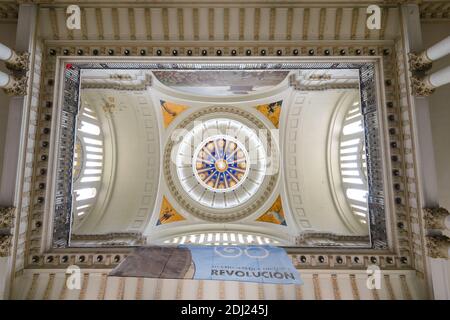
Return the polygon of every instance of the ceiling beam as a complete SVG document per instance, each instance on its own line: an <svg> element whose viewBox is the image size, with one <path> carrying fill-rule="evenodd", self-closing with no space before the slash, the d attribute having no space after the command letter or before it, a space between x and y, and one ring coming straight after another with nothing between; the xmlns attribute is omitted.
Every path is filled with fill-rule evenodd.
<svg viewBox="0 0 450 320"><path fill-rule="evenodd" d="M260 24L260 19L261 9L259 8L255 8L254 15L254 40L259 40Z"/></svg>
<svg viewBox="0 0 450 320"><path fill-rule="evenodd" d="M162 18L163 36L165 41L169 40L169 23L168 12L168 8L162 8Z"/></svg>
<svg viewBox="0 0 450 320"><path fill-rule="evenodd" d="M269 28L269 40L274 40L275 27L276 13L276 8L270 8Z"/></svg>
<svg viewBox="0 0 450 320"><path fill-rule="evenodd" d="M59 30L57 18L56 13L56 9L54 8L50 8L49 11L50 21L54 40L59 40Z"/></svg>
<svg viewBox="0 0 450 320"><path fill-rule="evenodd" d="M324 36L325 23L326 13L326 8L322 8L320 9L319 22L319 40L323 40Z"/></svg>
<svg viewBox="0 0 450 320"><path fill-rule="evenodd" d="M178 8L177 11L177 16L178 28L179 38L180 40L184 40L184 11L182 8Z"/></svg>
<svg viewBox="0 0 450 320"><path fill-rule="evenodd" d="M307 40L308 38L308 34L309 20L310 10L309 8L305 8L303 12L303 40Z"/></svg>
<svg viewBox="0 0 450 320"><path fill-rule="evenodd" d="M193 24L194 36L194 40L199 40L199 17L198 8L194 8L193 11Z"/></svg>
<svg viewBox="0 0 450 320"><path fill-rule="evenodd" d="M224 8L224 40L229 40L229 8Z"/></svg>
<svg viewBox="0 0 450 320"><path fill-rule="evenodd" d="M351 40L355 40L356 36L357 27L358 23L359 13L359 8L354 8L352 9L351 32Z"/></svg>
<svg viewBox="0 0 450 320"><path fill-rule="evenodd" d="M135 19L135 15L134 8L129 8L128 11L129 24L130 32L130 36L131 40L136 40L136 36Z"/></svg>
<svg viewBox="0 0 450 320"><path fill-rule="evenodd" d="M244 36L245 18L245 8L240 8L239 11L239 40L244 40Z"/></svg>
<svg viewBox="0 0 450 320"><path fill-rule="evenodd" d="M146 28L147 40L152 40L152 32L151 19L151 15L150 8L145 8L144 15L145 13L145 22Z"/></svg>
<svg viewBox="0 0 450 320"><path fill-rule="evenodd" d="M96 8L95 11L96 20L97 30L99 35L99 39L102 40L104 39L104 35L103 22L102 12L100 8Z"/></svg>
<svg viewBox="0 0 450 320"><path fill-rule="evenodd" d="M209 8L208 11L208 23L209 35L209 39L210 41L214 40L215 28L215 23L214 18L215 20L215 15L214 8Z"/></svg>
<svg viewBox="0 0 450 320"><path fill-rule="evenodd" d="M293 17L293 8L288 8L287 14L286 29L286 40L290 40L292 39L292 35Z"/></svg>
<svg viewBox="0 0 450 320"><path fill-rule="evenodd" d="M114 39L116 40L120 40L119 25L118 9L116 8L112 8L112 17L113 27Z"/></svg>
<svg viewBox="0 0 450 320"><path fill-rule="evenodd" d="M81 21L85 21L85 23L81 23L81 27L82 37L83 40L87 40L88 39L87 32L87 25L86 20L87 22L86 14L86 10L85 8L81 8Z"/></svg>
<svg viewBox="0 0 450 320"><path fill-rule="evenodd" d="M342 17L343 9L341 8L337 8L336 10L335 27L335 40L339 40L340 36L340 32L342 23Z"/></svg>

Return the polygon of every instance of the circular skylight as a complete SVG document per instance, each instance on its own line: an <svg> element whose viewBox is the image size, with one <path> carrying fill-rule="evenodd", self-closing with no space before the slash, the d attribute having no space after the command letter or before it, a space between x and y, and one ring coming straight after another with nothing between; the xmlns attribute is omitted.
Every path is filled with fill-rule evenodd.
<svg viewBox="0 0 450 320"><path fill-rule="evenodd" d="M255 132L241 122L225 118L219 118L200 122L186 134L179 145L176 161L177 174L182 187L193 200L202 205L212 208L231 208L241 205L253 196L258 190L264 179L266 167L266 153L261 141Z"/></svg>
<svg viewBox="0 0 450 320"><path fill-rule="evenodd" d="M249 172L249 156L243 145L236 139L227 135L218 135L207 139L201 143L194 153L193 162L194 174L200 184L206 188L213 191L219 191L228 192L236 189L244 182Z"/></svg>

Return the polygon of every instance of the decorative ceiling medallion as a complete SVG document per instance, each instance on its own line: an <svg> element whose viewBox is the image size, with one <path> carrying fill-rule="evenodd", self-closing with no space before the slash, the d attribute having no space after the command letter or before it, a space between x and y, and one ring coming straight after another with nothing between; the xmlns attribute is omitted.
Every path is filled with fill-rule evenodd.
<svg viewBox="0 0 450 320"><path fill-rule="evenodd" d="M249 173L249 156L244 146L236 139L231 136L225 135L220 135L208 138L202 142L194 153L193 162L194 173L197 180L202 186L212 191L218 191L229 192L234 190L240 186L245 180Z"/></svg>
<svg viewBox="0 0 450 320"><path fill-rule="evenodd" d="M256 116L249 112L239 108L227 106L218 106L205 108L190 115L180 123L176 129L183 133L178 139L170 140L165 148L164 161L164 172L168 187L172 195L185 210L196 217L213 222L225 222L237 220L252 214L258 210L266 201L272 193L278 179L279 159L278 143L273 140L272 133Z"/></svg>
<svg viewBox="0 0 450 320"><path fill-rule="evenodd" d="M282 206L281 196L278 196L278 197L270 209L265 213L259 217L256 221L271 223L279 225L287 226L284 213Z"/></svg>
<svg viewBox="0 0 450 320"><path fill-rule="evenodd" d="M162 113L163 111L164 128L167 128L174 119L177 116L182 112L186 110L188 107L186 106L173 103L162 100L160 100L161 107Z"/></svg>
<svg viewBox="0 0 450 320"><path fill-rule="evenodd" d="M112 115L116 110L115 98L113 97L108 97L107 99L103 98L102 99L104 103L102 106L102 108L105 114L108 115Z"/></svg>
<svg viewBox="0 0 450 320"><path fill-rule="evenodd" d="M166 198L164 195L163 197L160 211L159 218L156 224L158 226L164 224L185 220L185 218L175 210Z"/></svg>
<svg viewBox="0 0 450 320"><path fill-rule="evenodd" d="M279 126L280 113L281 113L282 100L268 104L265 104L256 106L256 109L262 113L267 118L271 121L276 128L280 127Z"/></svg>

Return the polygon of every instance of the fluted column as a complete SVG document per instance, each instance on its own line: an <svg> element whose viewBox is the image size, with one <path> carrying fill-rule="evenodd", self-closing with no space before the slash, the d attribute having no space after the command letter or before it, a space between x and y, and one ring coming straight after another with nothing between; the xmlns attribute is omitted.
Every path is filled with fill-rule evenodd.
<svg viewBox="0 0 450 320"><path fill-rule="evenodd" d="M16 96L24 96L26 93L27 77L25 76L18 78L0 71L0 87L6 94Z"/></svg>
<svg viewBox="0 0 450 320"><path fill-rule="evenodd" d="M450 83L450 66L448 66L435 72L425 77L425 81L431 86L435 88L439 87L448 83Z"/></svg>
<svg viewBox="0 0 450 320"><path fill-rule="evenodd" d="M424 57L430 61L434 61L443 57L449 54L450 54L450 36L448 36L442 40L434 45L423 52Z"/></svg>
<svg viewBox="0 0 450 320"><path fill-rule="evenodd" d="M15 54L13 50L4 45L5 44L0 43L0 60L8 62L13 56Z"/></svg>

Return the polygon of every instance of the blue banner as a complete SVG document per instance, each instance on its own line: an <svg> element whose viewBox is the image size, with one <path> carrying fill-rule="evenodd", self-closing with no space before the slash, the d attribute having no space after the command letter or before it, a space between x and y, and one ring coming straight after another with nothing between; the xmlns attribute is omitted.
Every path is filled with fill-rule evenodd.
<svg viewBox="0 0 450 320"><path fill-rule="evenodd" d="M221 280L230 281L239 281L280 284L303 284L298 271L293 265L291 260L283 248L268 246L205 246L185 245L179 247L184 247L190 250L194 266L194 270L193 279Z"/></svg>

